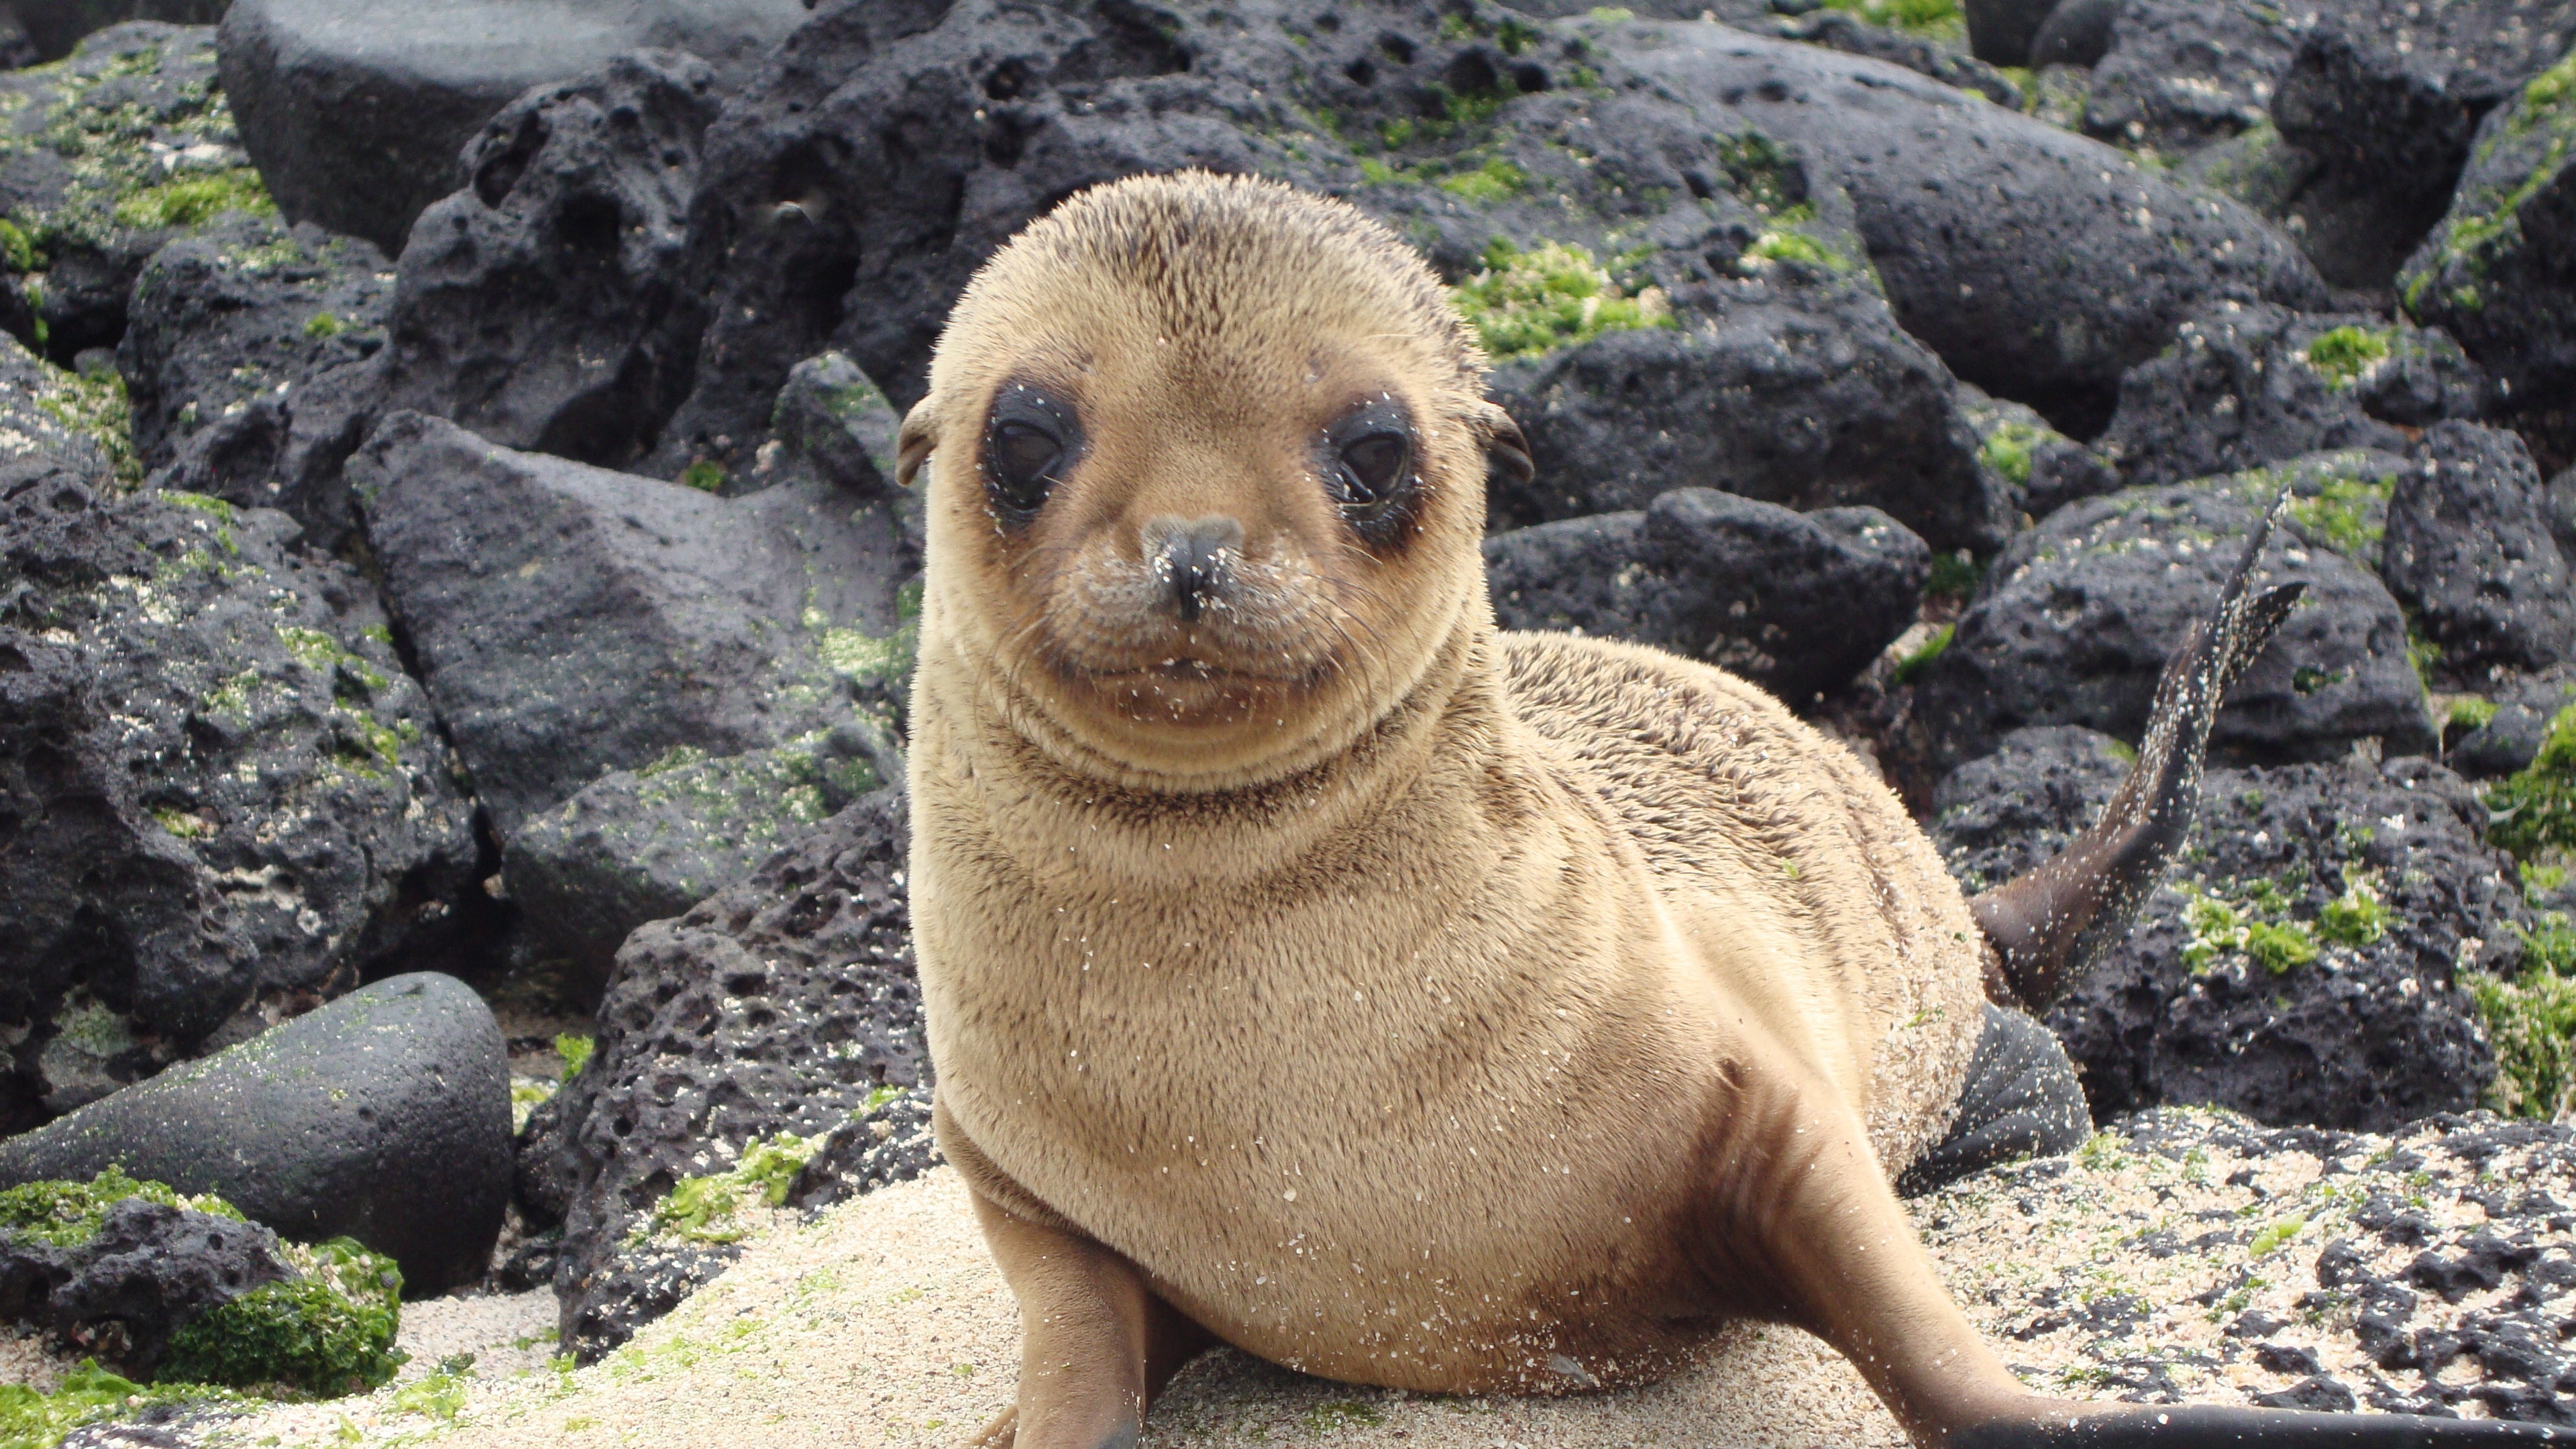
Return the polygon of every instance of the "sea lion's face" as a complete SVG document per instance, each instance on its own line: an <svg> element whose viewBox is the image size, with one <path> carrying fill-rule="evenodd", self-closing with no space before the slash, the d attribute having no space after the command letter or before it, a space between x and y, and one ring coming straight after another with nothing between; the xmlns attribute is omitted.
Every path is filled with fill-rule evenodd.
<svg viewBox="0 0 2576 1449"><path fill-rule="evenodd" d="M1301 232L1326 205L1276 188L1202 181L1285 215L1240 208L1143 241L1100 228L1150 229L1170 216L1077 215L1054 246L1035 228L980 277L942 339L930 396L907 424L907 448L929 454L930 587L926 623L1072 742L1123 769L1211 782L1343 745L1417 681L1444 639L1485 610L1479 549L1485 472L1498 416L1476 396L1445 302L1426 320L1417 275L1352 276L1386 256Z"/></svg>

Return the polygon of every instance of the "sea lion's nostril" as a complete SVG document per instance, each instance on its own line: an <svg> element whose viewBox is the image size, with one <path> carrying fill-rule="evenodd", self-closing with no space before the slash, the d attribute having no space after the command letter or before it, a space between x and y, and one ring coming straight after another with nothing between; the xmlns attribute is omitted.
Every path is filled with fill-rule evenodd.
<svg viewBox="0 0 2576 1449"><path fill-rule="evenodd" d="M1242 544L1243 530L1238 520L1227 515L1212 515L1191 521L1161 516L1149 522L1144 530L1148 553L1167 588L1174 607L1183 623L1196 623L1210 601L1221 597L1230 583L1233 564Z"/></svg>

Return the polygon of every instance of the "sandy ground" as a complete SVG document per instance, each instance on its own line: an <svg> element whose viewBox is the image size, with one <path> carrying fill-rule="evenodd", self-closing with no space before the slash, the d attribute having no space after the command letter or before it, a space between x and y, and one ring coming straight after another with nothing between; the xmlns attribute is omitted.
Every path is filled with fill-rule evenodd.
<svg viewBox="0 0 2576 1449"><path fill-rule="evenodd" d="M1011 1398L1018 1338L1012 1305L975 1233L959 1180L946 1169L761 1236L736 1267L617 1353L585 1370L547 1362L553 1305L545 1293L407 1305L403 1339L416 1357L401 1383L364 1398L276 1409L187 1435L206 1446L435 1444L445 1449L767 1446L956 1446ZM1910 1204L1962 1304L2029 1384L2072 1399L2150 1392L2237 1404L2301 1381L2261 1366L2257 1348L2298 1345L2324 1373L2363 1396L2422 1393L2420 1375L2387 1376L2360 1356L2349 1297L2320 1292L2314 1264L2328 1242L2355 1242L2376 1272L2403 1274L2417 1247L2386 1244L2351 1220L2373 1193L2397 1192L2423 1216L2432 1248L2483 1229L2497 1183L2576 1202L2576 1155L2558 1151L2452 1156L2430 1130L2403 1139L2335 1138L2331 1160L2215 1132L2206 1145L2155 1153L2108 1134L2076 1157L2000 1170ZM1335 1444L1380 1449L1486 1449L1687 1444L1712 1447L1900 1444L1895 1427L1847 1365L1796 1331L1744 1329L1719 1341L1695 1369L1656 1388L1553 1401L1452 1399L1325 1384L1220 1351L1188 1369L1151 1417L1147 1445ZM2520 1275L2449 1305L2429 1293L2412 1327L2438 1329L2522 1294L2543 1314L2565 1316L2573 1273ZM428 1405L412 1384L447 1353L477 1354L459 1403ZM2576 1250L2576 1216L2516 1220L2554 1263ZM2473 1357L2440 1369L2447 1384L2477 1381ZM2274 1324L2249 1337L2246 1322L2266 1315Z"/></svg>

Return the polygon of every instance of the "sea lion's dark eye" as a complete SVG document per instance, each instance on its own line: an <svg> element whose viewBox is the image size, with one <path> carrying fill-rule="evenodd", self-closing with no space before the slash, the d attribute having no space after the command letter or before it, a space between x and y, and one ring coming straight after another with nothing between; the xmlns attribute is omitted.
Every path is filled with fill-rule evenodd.
<svg viewBox="0 0 2576 1449"><path fill-rule="evenodd" d="M990 459L995 483L1007 501L1024 510L1032 510L1042 503L1054 480L1055 466L1063 453L1060 443L1053 436L1025 424L1011 423L996 429Z"/></svg>
<svg viewBox="0 0 2576 1449"><path fill-rule="evenodd" d="M1356 509L1370 509L1390 500L1403 480L1410 459L1408 440L1396 433L1374 433L1344 447L1341 452L1342 488L1346 505Z"/></svg>
<svg viewBox="0 0 2576 1449"><path fill-rule="evenodd" d="M1021 383L1006 384L996 398L984 439L984 467L990 501L1010 521L1025 522L1042 509L1052 491L1069 470L1079 451L1080 432L1071 408L1044 390Z"/></svg>
<svg viewBox="0 0 2576 1449"><path fill-rule="evenodd" d="M1420 485L1415 465L1411 418L1401 403L1390 395L1381 394L1355 405L1322 432L1319 466L1329 492L1347 523L1373 545L1388 544L1398 537Z"/></svg>

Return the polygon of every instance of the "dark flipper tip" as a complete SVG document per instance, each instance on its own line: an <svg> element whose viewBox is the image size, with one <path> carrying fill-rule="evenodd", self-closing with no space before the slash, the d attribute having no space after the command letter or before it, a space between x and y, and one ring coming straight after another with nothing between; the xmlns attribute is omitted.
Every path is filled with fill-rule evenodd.
<svg viewBox="0 0 2576 1449"><path fill-rule="evenodd" d="M2136 1408L1979 1425L1949 1434L1948 1449L2438 1449L2448 1445L2576 1444L2576 1430L2554 1426L2490 1420L2443 1419L2401 1415L2308 1412L2202 1405Z"/></svg>
<svg viewBox="0 0 2576 1449"><path fill-rule="evenodd" d="M2049 862L1970 901L1973 914L2002 959L2005 981L2024 1006L2040 1009L2056 999L2124 936L2135 913L2158 884L2196 815L2202 763L2211 730L2227 691L2268 645L2305 593L2305 584L2292 583L2249 592L2265 548L2290 496L2285 487L2259 522L2226 579L2213 615L2192 628L2167 661L2158 682L2137 761L2101 819Z"/></svg>

